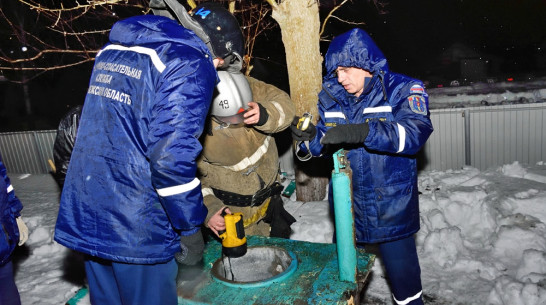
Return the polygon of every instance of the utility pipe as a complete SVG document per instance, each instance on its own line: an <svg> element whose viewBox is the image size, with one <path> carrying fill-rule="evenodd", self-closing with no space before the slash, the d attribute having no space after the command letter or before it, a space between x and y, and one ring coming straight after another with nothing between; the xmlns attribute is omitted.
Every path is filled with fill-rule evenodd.
<svg viewBox="0 0 546 305"><path fill-rule="evenodd" d="M334 169L332 173L332 182L334 206L334 211L336 239L340 277L340 281L356 282L357 266L357 261L355 239L354 218L352 200L352 195L351 180L352 172L349 165L349 162L346 158L344 150L339 150L333 155L334 163Z"/></svg>

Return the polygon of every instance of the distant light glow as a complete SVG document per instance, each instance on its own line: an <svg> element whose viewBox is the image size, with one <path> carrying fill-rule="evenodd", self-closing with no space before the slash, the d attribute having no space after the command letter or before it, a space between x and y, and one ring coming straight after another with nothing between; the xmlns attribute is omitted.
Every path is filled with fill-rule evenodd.
<svg viewBox="0 0 546 305"><path fill-rule="evenodd" d="M512 78L508 78L507 81L511 82L515 79Z"/></svg>
<svg viewBox="0 0 546 305"><path fill-rule="evenodd" d="M20 49L24 52L26 52L28 50L26 46L24 46Z"/></svg>

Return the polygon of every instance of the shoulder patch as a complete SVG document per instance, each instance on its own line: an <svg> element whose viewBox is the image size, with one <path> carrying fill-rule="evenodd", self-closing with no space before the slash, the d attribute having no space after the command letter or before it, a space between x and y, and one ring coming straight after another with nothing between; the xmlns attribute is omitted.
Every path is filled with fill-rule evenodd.
<svg viewBox="0 0 546 305"><path fill-rule="evenodd" d="M420 95L412 95L408 97L408 99L409 105L411 110L415 113L425 115L427 114L427 110L424 98Z"/></svg>
<svg viewBox="0 0 546 305"><path fill-rule="evenodd" d="M410 89L410 94L424 94L424 89L421 85L415 84L417 85L413 85Z"/></svg>

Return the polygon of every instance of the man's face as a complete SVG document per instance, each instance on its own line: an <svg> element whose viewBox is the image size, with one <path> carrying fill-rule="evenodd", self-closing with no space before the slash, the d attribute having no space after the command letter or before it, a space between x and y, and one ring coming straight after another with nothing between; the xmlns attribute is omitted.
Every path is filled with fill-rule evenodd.
<svg viewBox="0 0 546 305"><path fill-rule="evenodd" d="M353 67L343 67L339 66L336 70L338 82L342 85L347 92L356 96L357 97L361 95L364 89L365 77L372 77L372 74L365 70L359 68Z"/></svg>

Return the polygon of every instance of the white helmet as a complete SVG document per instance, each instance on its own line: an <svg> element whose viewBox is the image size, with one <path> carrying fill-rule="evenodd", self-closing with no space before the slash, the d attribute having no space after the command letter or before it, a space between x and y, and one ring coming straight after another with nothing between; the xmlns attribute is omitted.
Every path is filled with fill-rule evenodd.
<svg viewBox="0 0 546 305"><path fill-rule="evenodd" d="M219 70L218 74L220 81L216 87L216 88L211 107L211 115L226 123L233 124L238 124L244 122L243 114L248 107L248 103L252 101L253 98L249 83L243 74L239 72L230 72Z"/></svg>

